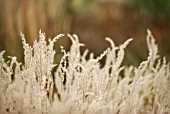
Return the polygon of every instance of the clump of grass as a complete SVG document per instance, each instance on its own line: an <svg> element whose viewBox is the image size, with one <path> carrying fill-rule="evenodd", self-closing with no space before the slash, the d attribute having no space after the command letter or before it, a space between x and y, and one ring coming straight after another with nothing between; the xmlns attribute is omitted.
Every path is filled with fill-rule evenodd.
<svg viewBox="0 0 170 114"><path fill-rule="evenodd" d="M53 49L54 43L61 37L65 35L61 34L52 39L49 39L47 43L45 40L45 34L40 31L39 36L39 40L34 42L33 47L29 46L26 42L23 34L21 33L22 40L24 51L24 63L19 63L16 57L9 57L10 61L5 61L3 57L5 51L0 53L0 113L5 114L17 113L28 114L32 113L35 114L43 113L65 114L70 113L75 114L79 113L88 114L129 114L161 114L170 112L170 96L169 98L170 90L170 65L165 58L161 59L158 54L158 47L155 43L155 41L150 31L148 29L147 42L149 53L148 58L140 64L137 68L133 66L123 66L122 63L125 53L125 49L132 39L125 41L125 43L119 46L115 46L114 42L109 38L105 38L111 45L111 47L107 48L101 55L94 59L93 53L88 54L89 50L85 50L83 54L80 53L80 47L85 45L80 43L77 35L68 35L72 42L70 49L67 53L61 45L61 50L64 54L60 62L57 66L55 73L52 73L53 69L56 65L54 61L55 50ZM100 60L106 55L105 65L101 68ZM120 76L120 72L125 73Z"/></svg>

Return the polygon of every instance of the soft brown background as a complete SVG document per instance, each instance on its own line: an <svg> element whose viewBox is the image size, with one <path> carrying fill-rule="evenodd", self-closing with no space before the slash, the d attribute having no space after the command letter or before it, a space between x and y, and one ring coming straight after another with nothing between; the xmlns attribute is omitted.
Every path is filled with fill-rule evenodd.
<svg viewBox="0 0 170 114"><path fill-rule="evenodd" d="M134 64L136 65L147 57L148 53L145 40L146 34L147 29L150 29L155 37L158 44L161 56L166 56L169 60L170 56L170 19L169 12L170 6L168 0L155 0L156 2L144 0L139 3L138 0L0 0L0 51L6 50L6 55L17 56L19 61L23 61L23 51L21 43L21 39L19 35L20 31L24 33L28 42L32 45L34 40L38 38L38 32L40 29L45 32L47 37L53 38L55 36L60 33L75 33L79 35L80 41L86 45L85 48L89 48L96 56L98 55L109 46L109 43L105 41L105 37L111 37L116 44L117 45L121 44L127 39L133 37L134 40L129 46L126 50L126 59L128 64ZM62 56L58 45L63 45L67 50L69 49L70 41L68 38L63 38L56 43L55 46L57 52L55 60L57 60Z"/></svg>

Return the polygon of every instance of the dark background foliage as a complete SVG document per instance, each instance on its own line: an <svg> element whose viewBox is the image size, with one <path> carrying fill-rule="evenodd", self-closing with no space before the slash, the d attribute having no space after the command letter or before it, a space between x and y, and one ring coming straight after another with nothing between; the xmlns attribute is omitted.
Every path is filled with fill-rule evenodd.
<svg viewBox="0 0 170 114"><path fill-rule="evenodd" d="M160 54L166 56L169 60L170 56L170 13L170 0L104 0L48 0L0 0L0 51L6 50L7 54L13 56L17 56L19 61L23 61L23 51L19 34L21 30L25 35L28 42L31 46L34 40L38 38L38 32L40 29L45 32L47 37L53 38L55 36L60 33L76 33L80 37L80 41L86 44L85 48L89 48L96 56L98 55L109 46L109 43L105 41L105 37L111 37L117 45L123 43L127 39L132 37L135 39L126 50L126 64L131 64L138 65L142 60L146 59L148 53L145 38L147 29L150 29L155 37L157 42L159 46ZM59 45L63 45L68 51L70 43L69 38L63 38L56 43L55 46L57 53L55 59L58 60L62 55L60 51Z"/></svg>

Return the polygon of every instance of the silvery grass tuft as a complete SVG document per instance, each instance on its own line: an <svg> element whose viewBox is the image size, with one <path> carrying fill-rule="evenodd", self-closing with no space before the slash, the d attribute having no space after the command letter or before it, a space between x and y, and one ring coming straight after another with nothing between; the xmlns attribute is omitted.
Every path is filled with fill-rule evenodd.
<svg viewBox="0 0 170 114"><path fill-rule="evenodd" d="M82 55L80 52L80 47L85 45L80 43L77 35L68 35L72 42L69 53L68 51L67 53L61 45L61 51L64 53L58 65L54 64L54 59L55 51L53 48L55 42L65 35L60 34L53 39L49 39L47 43L45 39L45 34L40 31L39 34L39 40L34 42L32 47L28 44L27 44L23 34L21 32L21 36L24 50L24 63L19 63L16 57L9 56L10 60L6 62L3 57L5 51L0 52L0 114L169 114L170 110L170 63L167 62L165 58L161 59L158 54L158 47L155 43L155 40L148 29L147 42L149 52L147 60L143 61L137 68L133 66L128 67L121 64L124 58L125 53L125 49L132 39L125 41L125 43L119 46L115 46L114 42L109 38L105 39L110 43L111 47L107 48L101 55L94 59L93 53L89 53L86 49ZM100 60L106 55L105 65L101 68Z"/></svg>

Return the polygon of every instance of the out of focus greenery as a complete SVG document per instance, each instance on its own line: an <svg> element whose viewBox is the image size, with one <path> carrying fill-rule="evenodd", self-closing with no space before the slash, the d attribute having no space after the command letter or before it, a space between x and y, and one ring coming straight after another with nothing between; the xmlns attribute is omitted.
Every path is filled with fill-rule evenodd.
<svg viewBox="0 0 170 114"><path fill-rule="evenodd" d="M133 0L134 5L137 5L139 7L140 11L144 13L145 15L149 15L153 17L153 18L161 21L165 21L170 24L170 0Z"/></svg>
<svg viewBox="0 0 170 114"><path fill-rule="evenodd" d="M146 30L149 29L151 30L157 41L161 55L165 55L169 60L170 56L170 20L170 1L166 0L0 0L0 51L6 50L7 54L13 56L17 56L19 61L23 61L23 51L21 41L19 34L21 30L25 35L28 43L32 45L34 40L38 38L38 32L41 28L41 30L46 33L46 36L52 38L56 35L60 33L76 33L80 37L80 41L86 44L85 48L91 49L90 51L94 52L96 56L98 55L109 46L109 43L105 41L105 37L111 37L116 44L116 45L121 44L128 38L133 37L134 41L128 46L126 56L127 64L133 64L138 65L142 60L146 59L147 55L147 48L145 39L146 35ZM57 51L56 58L54 59L58 60L62 56L58 45L64 45L65 49L69 49L70 42L68 38L63 38L56 43L55 47Z"/></svg>

